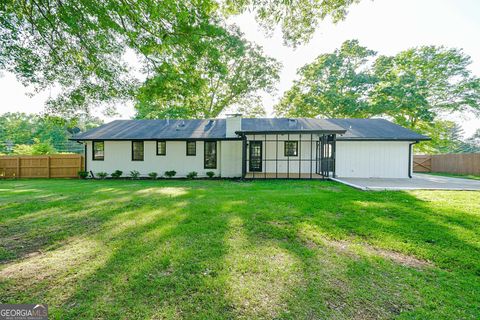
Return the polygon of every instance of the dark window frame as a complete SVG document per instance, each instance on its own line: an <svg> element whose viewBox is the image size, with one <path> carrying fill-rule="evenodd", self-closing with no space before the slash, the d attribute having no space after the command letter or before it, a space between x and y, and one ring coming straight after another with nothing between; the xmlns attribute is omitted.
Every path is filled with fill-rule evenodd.
<svg viewBox="0 0 480 320"><path fill-rule="evenodd" d="M298 155L298 141L294 140L287 140L289 141L284 141L284 156L287 157L297 157ZM287 150L292 150L291 148L287 148L287 144L291 144L289 143L293 143L295 144L295 148L293 149L295 153L296 154L287 154Z"/></svg>
<svg viewBox="0 0 480 320"><path fill-rule="evenodd" d="M143 140L132 140L131 147L131 160L134 161L144 161L145 155L145 145ZM143 146L143 150L142 159L134 159L134 144L140 142L141 142Z"/></svg>
<svg viewBox="0 0 480 320"><path fill-rule="evenodd" d="M166 140L157 140L156 143L156 155L159 156L166 156L166 151L167 153L166 147L167 143ZM164 148L164 153L159 153L158 150L159 143L164 143L165 147Z"/></svg>
<svg viewBox="0 0 480 320"><path fill-rule="evenodd" d="M218 159L217 145L217 141L204 141L204 169L217 169ZM207 143L214 143L215 149L215 162L214 166L208 166L206 165L207 151Z"/></svg>
<svg viewBox="0 0 480 320"><path fill-rule="evenodd" d="M92 161L104 161L105 155L105 142L101 140L96 140L98 141L92 141ZM102 143L103 145L103 156L101 158L97 158L95 154L95 144L97 143Z"/></svg>
<svg viewBox="0 0 480 320"><path fill-rule="evenodd" d="M186 156L196 156L196 141L192 140L187 140L186 143ZM193 143L194 145L194 152L193 154L189 154L189 143Z"/></svg>

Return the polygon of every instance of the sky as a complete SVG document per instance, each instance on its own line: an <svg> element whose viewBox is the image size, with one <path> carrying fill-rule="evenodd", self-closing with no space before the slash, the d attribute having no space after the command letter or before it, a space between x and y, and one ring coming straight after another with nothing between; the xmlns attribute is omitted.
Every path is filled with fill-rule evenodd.
<svg viewBox="0 0 480 320"><path fill-rule="evenodd" d="M307 63L312 62L319 54L331 52L340 46L345 40L358 39L360 44L385 55L393 55L408 48L424 45L443 45L449 47L462 48L472 59L471 70L480 77L480 0L363 0L358 4L352 6L346 19L336 24L326 21L322 23L308 44L294 48L283 46L281 35L279 31L268 37L260 30L252 15L247 13L229 20L239 25L247 39L263 46L264 52L280 61L283 65L276 97L265 97L264 104L268 114L272 115L273 106L279 99L284 91L288 90L296 77L296 70ZM11 74L5 73L0 77L0 112L42 112L44 105L44 101L53 93L48 91L39 93L32 98L25 95L27 91ZM448 118L462 125L467 137L480 127L480 119L469 115L452 114ZM133 115L133 109L131 105L118 106L118 116L105 118L105 120L126 119Z"/></svg>

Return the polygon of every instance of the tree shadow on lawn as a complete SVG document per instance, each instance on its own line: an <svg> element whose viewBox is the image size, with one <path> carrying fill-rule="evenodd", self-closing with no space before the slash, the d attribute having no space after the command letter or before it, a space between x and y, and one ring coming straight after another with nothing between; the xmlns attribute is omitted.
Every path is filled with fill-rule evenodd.
<svg viewBox="0 0 480 320"><path fill-rule="evenodd" d="M44 255L53 255L45 261L36 256L8 265L10 275L0 287L4 299L10 302L37 301L50 303L53 318L333 318L388 318L410 312L427 316L441 309L446 312L454 305L468 317L474 313L475 294L479 294L471 263L477 263L478 256L468 260L461 257L479 249L462 240L447 227L443 218L433 219L429 215L437 215L427 204L408 193L364 193L331 183L309 182L185 182L121 184L116 182L92 183L89 192L80 196L82 202L75 207L59 204L66 210L65 221L54 220L59 210L47 218L37 232L48 232L48 221L58 223L67 230L55 240L58 245ZM443 271L433 267L412 268L375 254L356 249L342 250L331 246L323 239L341 239L361 246L365 243L426 258L444 269L452 262L465 273ZM14 217L7 229L19 220L32 228L41 211L47 214L48 204L39 211ZM453 244L461 252L455 255L434 254L440 250L449 250ZM22 274L31 275L38 272L27 288L22 285ZM468 223L460 222L465 229L474 224L478 218L467 216ZM4 267L0 272L0 278L6 278ZM35 261L44 266L35 270ZM65 192L68 199L78 197Z"/></svg>

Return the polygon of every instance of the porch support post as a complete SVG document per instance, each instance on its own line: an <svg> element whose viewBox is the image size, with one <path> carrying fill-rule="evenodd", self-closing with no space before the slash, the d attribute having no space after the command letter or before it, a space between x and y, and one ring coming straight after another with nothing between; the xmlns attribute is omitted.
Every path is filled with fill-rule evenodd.
<svg viewBox="0 0 480 320"><path fill-rule="evenodd" d="M242 178L243 180L246 176L247 164L247 139L246 135L242 135Z"/></svg>
<svg viewBox="0 0 480 320"><path fill-rule="evenodd" d="M335 178L336 176L336 134L333 135L332 150L332 170L332 177Z"/></svg>
<svg viewBox="0 0 480 320"><path fill-rule="evenodd" d="M267 177L267 166L268 162L267 155L267 136L265 133L264 137L264 141L265 145L264 150L265 157L262 156L262 162L264 162L264 179L268 178Z"/></svg>
<svg viewBox="0 0 480 320"><path fill-rule="evenodd" d="M256 141L256 137L254 133L253 135L253 140L251 141ZM255 179L255 170L252 171L253 175L253 179ZM250 163L252 161L250 158ZM251 148L250 150L252 150ZM251 157L251 154L250 155Z"/></svg>
<svg viewBox="0 0 480 320"><path fill-rule="evenodd" d="M313 152L313 134L311 134L310 137L310 179L312 179L312 168Z"/></svg>
<svg viewBox="0 0 480 320"><path fill-rule="evenodd" d="M289 158L291 157L287 156L287 179L291 178L290 177L289 172ZM290 135L288 132L287 136L287 140L290 141ZM285 155L285 150L284 153Z"/></svg>

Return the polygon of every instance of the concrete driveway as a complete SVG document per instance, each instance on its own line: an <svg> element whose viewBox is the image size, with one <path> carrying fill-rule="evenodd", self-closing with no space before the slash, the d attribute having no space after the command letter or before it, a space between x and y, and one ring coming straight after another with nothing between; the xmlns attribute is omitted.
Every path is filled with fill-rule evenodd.
<svg viewBox="0 0 480 320"><path fill-rule="evenodd" d="M386 190L480 190L480 180L464 179L439 176L424 174L414 174L412 179L395 179L373 178L337 178L332 180L363 190L373 190L377 191Z"/></svg>

